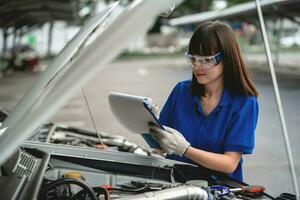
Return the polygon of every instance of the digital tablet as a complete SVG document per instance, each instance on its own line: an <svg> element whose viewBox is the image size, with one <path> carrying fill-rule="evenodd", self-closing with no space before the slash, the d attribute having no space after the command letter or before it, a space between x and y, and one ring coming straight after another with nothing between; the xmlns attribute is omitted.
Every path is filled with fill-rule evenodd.
<svg viewBox="0 0 300 200"><path fill-rule="evenodd" d="M109 103L111 111L121 124L133 133L137 134L141 134L150 147L155 148L160 148L158 143L149 133L149 127L147 123L152 122L158 125L163 129L164 129L162 125L152 112L150 108L153 104L152 99L148 97L132 95L128 94L113 92L109 94Z"/></svg>

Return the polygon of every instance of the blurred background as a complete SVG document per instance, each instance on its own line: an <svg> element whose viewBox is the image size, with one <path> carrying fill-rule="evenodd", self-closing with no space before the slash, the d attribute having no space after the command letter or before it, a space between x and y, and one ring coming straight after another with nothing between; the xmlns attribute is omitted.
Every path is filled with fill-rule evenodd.
<svg viewBox="0 0 300 200"><path fill-rule="evenodd" d="M186 62L184 56L190 38L195 28L201 23L208 20L217 20L226 22L233 28L240 45L245 60L250 69L259 92L260 115L256 133L256 145L254 154L245 156L244 169L244 181L249 184L256 184L265 185L267 193L276 196L283 192L294 192L284 143L269 70L254 1L242 0L187 0L170 13L166 13L159 17L149 32L139 37L113 62L109 64L87 85L83 87L88 100L84 100L83 93L79 93L58 112L50 121L63 124L95 130L91 119L95 119L97 131L122 136L146 148L149 148L140 136L131 133L121 126L111 113L108 103L108 94L113 91L151 97L157 105L161 108L173 87L179 81L191 78L191 71ZM0 1L0 48L1 53L0 62L0 106L7 111L11 111L27 90L33 84L39 74L43 72L56 56L74 36L89 18L100 12L115 1L87 0L56 0L32 1L10 0L12 1ZM261 1L269 40L271 48L289 133L298 181L300 178L300 136L299 132L300 116L300 25L300 0L266 0ZM120 1L120 5L128 5L131 1ZM88 105L91 109L91 116L88 111Z"/></svg>

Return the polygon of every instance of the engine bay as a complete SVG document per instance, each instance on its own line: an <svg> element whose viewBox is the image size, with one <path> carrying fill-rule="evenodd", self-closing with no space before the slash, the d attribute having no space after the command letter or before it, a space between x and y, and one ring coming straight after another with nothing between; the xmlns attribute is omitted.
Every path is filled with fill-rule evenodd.
<svg viewBox="0 0 300 200"><path fill-rule="evenodd" d="M83 129L49 123L41 126L31 138L27 141L1 166L0 175L0 199L28 199L51 200L70 199L74 200L89 199L134 199L138 200L145 199L234 199L267 199L290 200L295 199L295 195L283 193L278 197L274 198L265 193L263 186L250 186L232 179L225 174L207 169L203 167L166 159L121 137L95 133L95 132ZM101 143L107 147L103 148L96 147Z"/></svg>
<svg viewBox="0 0 300 200"><path fill-rule="evenodd" d="M238 192L231 189L244 187L247 185L238 182L221 173L209 170L201 167L155 157L140 155L124 152L69 146L28 141L1 167L0 188L1 199L41 199L45 200L64 199L145 199L234 199L272 199L272 197L260 191L252 192Z"/></svg>

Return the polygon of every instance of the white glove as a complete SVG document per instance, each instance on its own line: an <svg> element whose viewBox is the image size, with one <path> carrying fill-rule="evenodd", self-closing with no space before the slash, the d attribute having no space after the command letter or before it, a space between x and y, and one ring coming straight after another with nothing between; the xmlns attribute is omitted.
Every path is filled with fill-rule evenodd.
<svg viewBox="0 0 300 200"><path fill-rule="evenodd" d="M183 156L186 152L189 147L190 147L190 143L186 140L182 134L176 130L166 126L164 126L164 130L152 123L150 123L149 126L150 130L149 131L154 137L159 142L162 149L169 154L176 154L180 156Z"/></svg>
<svg viewBox="0 0 300 200"><path fill-rule="evenodd" d="M159 119L159 113L160 115L159 107L155 104L153 104L150 108L151 112L154 114L157 119Z"/></svg>

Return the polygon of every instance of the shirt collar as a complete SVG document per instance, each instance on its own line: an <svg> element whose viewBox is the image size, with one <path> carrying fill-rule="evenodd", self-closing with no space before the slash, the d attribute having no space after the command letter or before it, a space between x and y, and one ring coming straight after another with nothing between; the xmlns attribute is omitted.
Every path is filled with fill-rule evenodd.
<svg viewBox="0 0 300 200"><path fill-rule="evenodd" d="M225 107L226 107L232 104L232 101L233 97L229 90L226 88L223 89L223 90L221 99L218 106Z"/></svg>

